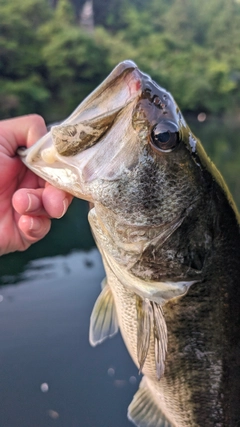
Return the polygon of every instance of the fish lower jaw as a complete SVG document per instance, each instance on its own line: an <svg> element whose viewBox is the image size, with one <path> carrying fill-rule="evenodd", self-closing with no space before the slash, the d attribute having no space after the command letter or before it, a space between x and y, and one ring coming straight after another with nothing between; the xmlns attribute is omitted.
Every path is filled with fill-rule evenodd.
<svg viewBox="0 0 240 427"><path fill-rule="evenodd" d="M48 182L54 186L67 192L78 198L91 202L93 202L91 195L84 189L84 185L79 178L79 174L72 167L68 167L65 163L63 167L56 162L56 164L45 164L35 165L34 163L30 165L31 170Z"/></svg>

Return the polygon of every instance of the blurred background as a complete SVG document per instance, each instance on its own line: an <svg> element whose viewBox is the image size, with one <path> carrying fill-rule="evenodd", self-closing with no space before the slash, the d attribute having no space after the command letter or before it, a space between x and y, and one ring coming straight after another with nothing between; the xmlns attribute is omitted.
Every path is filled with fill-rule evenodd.
<svg viewBox="0 0 240 427"><path fill-rule="evenodd" d="M234 0L80 0L0 0L0 119L31 113L40 113L48 124L65 119L72 111L108 74L117 63L125 59L133 59L141 69L172 93L194 133L199 137L210 156L222 173L239 207L240 199L240 0ZM140 379L119 335L93 349L88 345L88 325L92 307L99 292L104 273L100 258L94 244L87 221L88 205L76 199L64 218L53 221L52 229L47 237L23 253L14 253L0 258L0 427L126 427L131 425L126 418L126 411Z"/></svg>

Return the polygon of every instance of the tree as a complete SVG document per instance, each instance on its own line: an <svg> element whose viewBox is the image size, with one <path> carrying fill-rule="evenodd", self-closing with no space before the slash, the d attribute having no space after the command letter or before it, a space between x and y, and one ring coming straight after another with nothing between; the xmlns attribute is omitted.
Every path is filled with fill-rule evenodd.
<svg viewBox="0 0 240 427"><path fill-rule="evenodd" d="M108 52L106 47L101 45L97 39L80 28L76 22L74 25L73 10L67 0L59 0L53 18L39 29L39 35L42 44L41 55L47 71L47 87L53 96L46 112L50 120L58 120L66 117L80 102L87 95L104 79L110 70L107 61Z"/></svg>
<svg viewBox="0 0 240 427"><path fill-rule="evenodd" d="M23 2L6 1L0 0L0 14L1 18L0 37L0 113L2 117L8 117L12 115L27 113L34 111L40 111L46 100L49 96L49 92L44 86L44 82L41 74L42 60L40 53L40 44L35 35L36 29L49 18L51 12L46 1L42 0L26 0Z"/></svg>

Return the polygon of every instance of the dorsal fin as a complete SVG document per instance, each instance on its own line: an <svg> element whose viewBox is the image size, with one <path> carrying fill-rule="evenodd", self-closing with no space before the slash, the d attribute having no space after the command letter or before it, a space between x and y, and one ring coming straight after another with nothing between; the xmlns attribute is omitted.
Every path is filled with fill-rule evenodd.
<svg viewBox="0 0 240 427"><path fill-rule="evenodd" d="M103 342L106 338L114 336L118 331L118 324L117 315L114 302L113 297L111 290L106 281L103 281L103 289L96 301L91 315L90 320L89 340L91 345L94 346Z"/></svg>

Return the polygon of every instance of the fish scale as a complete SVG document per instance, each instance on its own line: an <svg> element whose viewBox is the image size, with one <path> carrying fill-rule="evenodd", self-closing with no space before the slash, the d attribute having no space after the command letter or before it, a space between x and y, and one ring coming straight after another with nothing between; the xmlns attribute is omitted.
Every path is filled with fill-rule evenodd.
<svg viewBox="0 0 240 427"><path fill-rule="evenodd" d="M90 343L94 346L115 335L119 329L130 354L143 376L138 390L128 408L128 418L138 427L240 427L240 245L239 214L223 178L206 154L200 142L191 132L171 94L138 69L132 61L124 61L118 65L100 86L81 103L68 119L53 128L31 148L19 151L25 164L37 174L54 185L80 198L90 201L93 207L89 213L89 221L106 269L106 278L102 284L102 290L94 306L90 320Z"/></svg>

